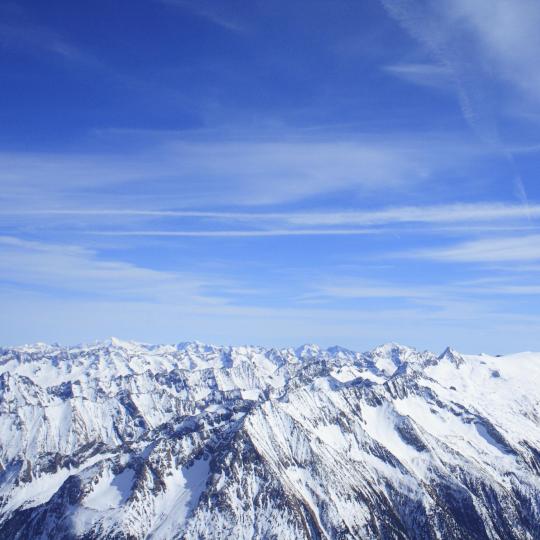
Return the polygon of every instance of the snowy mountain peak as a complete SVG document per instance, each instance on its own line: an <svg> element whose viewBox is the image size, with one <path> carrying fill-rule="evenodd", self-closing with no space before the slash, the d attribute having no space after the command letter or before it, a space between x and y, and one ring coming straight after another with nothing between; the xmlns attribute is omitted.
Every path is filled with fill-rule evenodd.
<svg viewBox="0 0 540 540"><path fill-rule="evenodd" d="M126 341L112 336L101 343L102 345L107 346L119 348L129 349L140 348L142 344L132 341Z"/></svg>
<svg viewBox="0 0 540 540"><path fill-rule="evenodd" d="M389 342L380 345L374 348L372 352L375 353L384 353L388 354L397 351L410 351L415 349L413 349L395 342Z"/></svg>
<svg viewBox="0 0 540 540"><path fill-rule="evenodd" d="M320 354L322 349L316 344L304 344L296 349L295 352L296 356L300 358L307 359L315 357Z"/></svg>
<svg viewBox="0 0 540 540"><path fill-rule="evenodd" d="M440 360L446 360L451 362L458 366L464 363L463 357L456 351L450 347L447 347L443 352L438 358Z"/></svg>

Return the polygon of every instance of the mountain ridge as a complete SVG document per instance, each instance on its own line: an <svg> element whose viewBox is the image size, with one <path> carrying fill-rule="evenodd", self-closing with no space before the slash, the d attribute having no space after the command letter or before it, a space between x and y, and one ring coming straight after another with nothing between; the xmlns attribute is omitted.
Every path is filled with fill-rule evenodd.
<svg viewBox="0 0 540 540"><path fill-rule="evenodd" d="M461 354L448 348L439 355L391 343L361 353L338 347L321 348L308 345L295 348L224 347L193 342L170 345L143 344L112 339L94 344L66 347L43 344L0 349L0 536L12 538L112 539L181 538L540 538L540 353L522 353L500 357Z"/></svg>

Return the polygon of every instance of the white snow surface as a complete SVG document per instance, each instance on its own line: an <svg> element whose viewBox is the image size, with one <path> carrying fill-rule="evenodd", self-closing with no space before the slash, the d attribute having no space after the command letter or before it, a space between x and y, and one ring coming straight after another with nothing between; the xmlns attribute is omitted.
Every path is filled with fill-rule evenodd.
<svg viewBox="0 0 540 540"><path fill-rule="evenodd" d="M101 477L95 487L86 497L83 502L84 506L97 510L105 510L121 506L127 499L131 492L134 478L134 470L127 468L116 476L109 470Z"/></svg>

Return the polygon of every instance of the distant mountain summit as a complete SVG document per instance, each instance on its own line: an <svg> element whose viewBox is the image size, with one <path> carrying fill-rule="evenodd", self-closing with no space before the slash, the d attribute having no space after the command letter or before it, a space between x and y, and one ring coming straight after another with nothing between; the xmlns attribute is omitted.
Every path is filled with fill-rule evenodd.
<svg viewBox="0 0 540 540"><path fill-rule="evenodd" d="M195 342L172 345L141 344L112 339L100 343L70 347L42 344L0 349L0 538L10 539L292 539L540 539L540 353L524 353L500 357L464 355L449 348L440 355L391 343L362 354L336 346L325 350L315 345L283 349L211 346Z"/></svg>

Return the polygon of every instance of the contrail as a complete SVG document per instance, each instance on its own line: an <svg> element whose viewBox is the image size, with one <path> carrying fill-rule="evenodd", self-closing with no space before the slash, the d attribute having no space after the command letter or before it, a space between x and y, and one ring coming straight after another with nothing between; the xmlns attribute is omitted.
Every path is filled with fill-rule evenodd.
<svg viewBox="0 0 540 540"><path fill-rule="evenodd" d="M484 87L482 79L478 77L479 65L474 58L474 51L464 50L454 27L445 17L448 12L439 8L438 2L415 0L380 0L389 15L393 18L415 39L428 50L437 61L448 68L457 94L463 117L480 139L493 148L493 150L505 158L512 170L513 193L524 207L529 220L532 220L526 189L512 154L507 149L501 139L495 118L493 104L489 104L489 96ZM466 30L464 23L457 29L461 32ZM450 2L445 5L451 7Z"/></svg>

